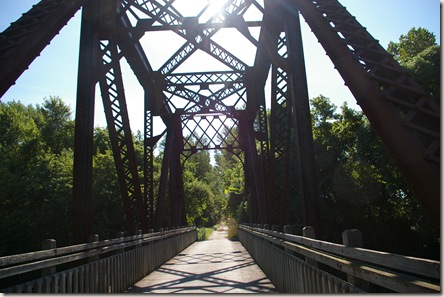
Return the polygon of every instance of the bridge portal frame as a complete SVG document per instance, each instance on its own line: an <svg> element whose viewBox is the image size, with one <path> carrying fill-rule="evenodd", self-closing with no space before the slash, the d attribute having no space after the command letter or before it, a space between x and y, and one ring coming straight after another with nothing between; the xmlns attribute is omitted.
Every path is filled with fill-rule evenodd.
<svg viewBox="0 0 444 297"><path fill-rule="evenodd" d="M303 16L348 86L410 186L414 194L435 225L440 226L440 120L439 103L431 98L398 64L337 0L264 0L263 6L254 0L227 0L223 8L225 13L204 24L200 24L197 17L183 17L174 7L173 1L105 0L84 1L64 0L42 0L10 27L0 34L0 59L3 66L0 70L0 96L7 90L79 8L83 7L76 115L73 205L73 234L75 242L85 242L90 234L92 219L92 146L95 88L96 82L100 83L128 226L128 233L140 228L144 230L159 222L168 186L178 197L175 222L184 223L184 197L179 185L181 178L180 154L181 128L170 119L176 112L171 100L176 95L189 101L187 112L218 112L235 117L243 114L240 120L239 143L245 154L245 167L247 182L251 189L251 223L274 223L279 208L285 209L285 201L288 197L290 150L297 151L298 187L302 197L302 215L305 225L317 225L317 191L306 79L299 22L299 12ZM119 61L124 56L145 91L144 179L145 186L142 192L137 170L122 82ZM201 74L198 83L203 90L208 90L209 80L215 77L232 80L212 98L186 88L189 76L176 74L175 70L197 50L203 51L231 69L231 74L217 72ZM139 40L146 31L171 30L188 41L157 71L153 70ZM218 30L226 27L235 28L257 48L254 65L250 66L211 39ZM168 159L163 161L161 182L156 207L153 183L153 149L162 135L153 136L153 116L160 116L166 125ZM270 67L272 68L272 92L273 100L270 122L267 121L264 88ZM214 98L224 98L229 94L238 94L245 107L232 109ZM261 21L246 22L243 15L252 5L264 15ZM249 26L261 26L259 40L255 39L248 31ZM267 133L277 129L284 126L283 134ZM146 16L141 17L133 13L134 8ZM137 18L137 24L132 24L129 15ZM292 133L297 135L294 143L290 137Z"/></svg>

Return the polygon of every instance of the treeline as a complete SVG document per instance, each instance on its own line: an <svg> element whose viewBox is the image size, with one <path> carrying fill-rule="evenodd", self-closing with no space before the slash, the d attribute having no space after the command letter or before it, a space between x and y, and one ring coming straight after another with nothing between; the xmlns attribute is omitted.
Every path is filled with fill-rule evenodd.
<svg viewBox="0 0 444 297"><path fill-rule="evenodd" d="M440 233L431 224L414 198L362 112L351 109L345 104L338 109L329 99L321 95L311 100L312 125L315 148L317 177L319 185L321 219L323 228L318 234L318 238L340 243L340 233L346 229L357 228L363 232L365 247L374 249L419 257L439 259ZM59 246L68 245L70 238L70 210L72 195L74 124L70 108L59 97L49 97L42 105L27 106L15 101L0 104L0 256L40 249L41 240L55 238ZM242 222L247 221L248 202L245 195L243 165L237 157L226 151L217 151L215 155L215 166L210 165L210 154L206 152L196 153L186 161L183 174L188 225L212 226L225 216L231 216ZM115 237L117 232L125 230L124 216L116 172L107 130L96 126L94 136L93 181L94 232L102 239ZM390 47L397 58L416 78L422 73L439 73L439 49L434 40L434 35L423 29L415 29ZM299 200L296 188L291 190L286 220L300 229ZM141 177L143 165L143 139L139 131L134 137L136 156ZM427 90L439 101L439 85L435 81L439 76L425 79ZM159 181L163 146L163 142L159 142L159 153L154 162L154 179ZM423 48L416 48L416 56L403 48L412 43L409 37L420 38ZM405 52L409 52L410 58L401 60Z"/></svg>
<svg viewBox="0 0 444 297"><path fill-rule="evenodd" d="M70 230L73 169L73 148L74 122L71 117L72 111L59 97L52 97L44 100L43 106L25 106L19 102L0 103L0 151L2 158L0 165L0 255L12 254L40 249L41 242L48 238L55 238L59 246L70 244ZM96 127L94 133L93 182L93 232L103 239L116 237L117 232L125 230L124 216L116 171L107 129ZM200 152L187 159L183 173L188 225L213 226L219 221L225 210L226 201L218 174L210 163L210 156L208 152ZM140 131L133 137L140 178L142 177L143 159L143 141ZM154 160L155 180L159 180L163 154L161 146L161 152Z"/></svg>
<svg viewBox="0 0 444 297"><path fill-rule="evenodd" d="M311 100L312 108L314 141L320 198L320 207L322 227L321 234L322 239L335 242L341 242L340 234L344 229L359 229L363 234L365 247L407 255L428 258L439 258L439 232L430 222L408 188L393 161L389 157L377 135L363 114L350 108L345 104L338 110L325 96L320 96Z"/></svg>

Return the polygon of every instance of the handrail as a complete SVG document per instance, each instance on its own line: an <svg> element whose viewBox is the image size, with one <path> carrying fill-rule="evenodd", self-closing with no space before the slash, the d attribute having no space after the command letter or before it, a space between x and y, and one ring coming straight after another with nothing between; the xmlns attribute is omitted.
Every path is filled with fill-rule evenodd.
<svg viewBox="0 0 444 297"><path fill-rule="evenodd" d="M419 275L430 278L439 279L440 277L440 262L438 261L413 257L367 249L363 248L349 247L343 245L315 239L263 229L257 228L261 232L291 242L297 243L323 251L333 253L340 256L354 259L374 264Z"/></svg>
<svg viewBox="0 0 444 297"><path fill-rule="evenodd" d="M54 266L92 257L97 256L117 250L120 250L138 245L143 245L152 242L165 239L189 232L196 228L188 227L187 228L177 229L167 231L123 237L113 239L58 248L21 254L2 257L0 257L0 279Z"/></svg>
<svg viewBox="0 0 444 297"><path fill-rule="evenodd" d="M295 252L306 257L329 266L345 273L389 289L400 292L440 292L440 287L439 283L440 279L439 268L440 262L431 260L404 256L365 249L361 248L347 247L343 245L308 238L244 225L239 225L239 229L243 230L263 240L267 241L288 251Z"/></svg>
<svg viewBox="0 0 444 297"><path fill-rule="evenodd" d="M167 237L177 234L177 230L184 232L189 232L187 231L193 228L189 227L187 228L177 229L166 231L139 235L135 235L100 241L96 242L79 244L75 245L57 248L45 250L31 252L14 255L0 257L0 268L11 265L44 259L57 256L60 256L72 253L90 250L96 248L104 247L131 241L140 240L144 243L150 241L160 239L162 236Z"/></svg>

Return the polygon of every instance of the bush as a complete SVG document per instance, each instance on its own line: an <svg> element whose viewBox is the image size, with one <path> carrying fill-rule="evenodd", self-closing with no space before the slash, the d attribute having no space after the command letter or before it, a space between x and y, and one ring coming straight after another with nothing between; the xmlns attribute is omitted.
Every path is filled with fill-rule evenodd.
<svg viewBox="0 0 444 297"><path fill-rule="evenodd" d="M211 235L213 231L213 229L211 228L197 228L197 240L199 241L203 241L208 239Z"/></svg>
<svg viewBox="0 0 444 297"><path fill-rule="evenodd" d="M236 220L232 218L228 218L226 224L227 222L228 229L228 233L227 237L229 238L233 238L237 237L237 224Z"/></svg>

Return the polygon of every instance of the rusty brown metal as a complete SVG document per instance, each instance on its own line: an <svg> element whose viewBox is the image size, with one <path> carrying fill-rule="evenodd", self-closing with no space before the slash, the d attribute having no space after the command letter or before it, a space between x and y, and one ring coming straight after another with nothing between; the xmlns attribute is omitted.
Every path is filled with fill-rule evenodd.
<svg viewBox="0 0 444 297"><path fill-rule="evenodd" d="M315 1L294 0L296 4L310 27L322 45L354 96L406 180L410 188L417 199L436 226L440 226L440 183L439 150L440 126L439 122L439 107L424 91L398 64L337 0L325 0Z"/></svg>
<svg viewBox="0 0 444 297"><path fill-rule="evenodd" d="M288 199L293 176L298 176L297 189L301 197L301 216L304 225L313 225L319 232L318 198L306 76L299 16L300 11L342 76L407 181L418 200L437 226L440 219L440 126L439 104L427 96L423 89L411 78L337 0L264 0L262 4L254 0L225 0L220 14L201 24L199 18L206 8L196 16L184 16L174 6L174 1L116 0L81 1L77 0L43 0L0 35L0 95L4 93L72 16L83 5L76 116L73 204L73 239L78 243L87 241L92 225L92 145L94 125L95 84L100 81L101 89L129 232L134 233L137 228L147 231L149 226L156 229L168 225L184 225L186 216L181 160L201 150L225 149L239 156L244 151L244 164L251 223L285 224ZM145 92L143 100L145 132L144 143L144 197L138 175L119 62L124 56ZM139 39L146 33L167 30L185 41L157 70L153 70ZM235 29L257 49L254 64L249 65L212 38L223 28ZM154 135L153 116L161 116L166 126L166 140L157 197L154 192L154 147L162 135ZM200 51L224 65L225 70L179 73L178 69L195 53ZM267 117L265 87L270 68L272 99L270 122ZM251 6L262 14L262 20L246 21L246 13ZM251 33L248 27L261 26L258 41ZM190 144L190 138L196 139L198 144ZM294 167L298 168L296 173L290 170ZM297 164L289 165L294 158ZM27 22L32 17L36 22ZM175 103L180 98L181 106ZM224 128L227 136L220 132Z"/></svg>
<svg viewBox="0 0 444 297"><path fill-rule="evenodd" d="M281 8L285 31L287 38L289 72L288 83L289 95L293 112L292 119L296 134L296 151L298 168L299 188L301 199L301 206L302 224L305 226L313 226L317 232L321 232L321 225L319 219L319 199L318 186L315 169L315 160L313 138L307 81L300 23L299 12L295 6L286 6Z"/></svg>
<svg viewBox="0 0 444 297"><path fill-rule="evenodd" d="M0 97L2 97L34 60L67 23L82 6L87 1L83 0L43 0L34 6L20 18L4 31L0 35Z"/></svg>
<svg viewBox="0 0 444 297"><path fill-rule="evenodd" d="M127 229L130 234L135 234L138 229L144 232L148 232L146 209L142 196L141 187L139 179L133 142L123 85L122 77L119 60L117 57L118 53L117 45L112 39L107 42L101 42L103 60L103 64L106 65L108 60L112 64L111 68L105 75L100 78L100 86L111 143L124 207L127 225Z"/></svg>
<svg viewBox="0 0 444 297"><path fill-rule="evenodd" d="M89 3L83 7L80 47L76 111L74 149L73 182L72 212L71 225L72 239L73 243L87 243L92 230L92 169L93 147L94 115L95 90L97 70L97 64L99 56L98 36L96 30L96 24L97 6L93 3Z"/></svg>

